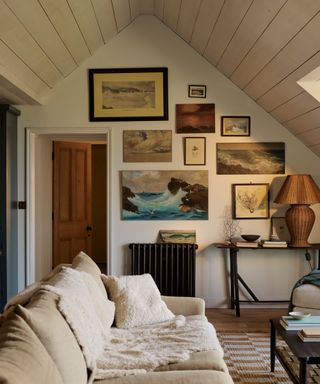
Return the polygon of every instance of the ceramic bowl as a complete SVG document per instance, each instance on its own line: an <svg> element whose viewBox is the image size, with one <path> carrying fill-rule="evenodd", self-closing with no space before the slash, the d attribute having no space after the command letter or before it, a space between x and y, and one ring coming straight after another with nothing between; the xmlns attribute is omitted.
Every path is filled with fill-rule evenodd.
<svg viewBox="0 0 320 384"><path fill-rule="evenodd" d="M245 235L241 235L241 236L244 240L252 242L258 240L260 236L261 235L257 235L243 234Z"/></svg>
<svg viewBox="0 0 320 384"><path fill-rule="evenodd" d="M296 312L289 312L289 315L295 319L303 319L310 316L311 315L310 313L306 313L298 311Z"/></svg>

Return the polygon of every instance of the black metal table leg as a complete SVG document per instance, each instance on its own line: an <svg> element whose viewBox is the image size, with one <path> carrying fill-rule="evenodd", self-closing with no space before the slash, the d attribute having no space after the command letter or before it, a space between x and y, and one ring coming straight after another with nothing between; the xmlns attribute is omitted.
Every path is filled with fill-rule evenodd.
<svg viewBox="0 0 320 384"><path fill-rule="evenodd" d="M306 384L307 382L307 362L304 358L303 360L300 360L299 371L299 384Z"/></svg>
<svg viewBox="0 0 320 384"><path fill-rule="evenodd" d="M275 368L275 357L276 339L276 327L275 329L272 319L270 322L271 327L270 330L270 366L271 372L274 372Z"/></svg>
<svg viewBox="0 0 320 384"><path fill-rule="evenodd" d="M238 273L237 256L238 250L237 248L233 248L231 249L230 250L230 255L232 260L233 266L233 273L234 293L234 301L236 312L236 316L239 317L240 317L240 311L239 294L239 290Z"/></svg>
<svg viewBox="0 0 320 384"><path fill-rule="evenodd" d="M234 287L234 261L232 255L232 251L230 247L229 251L230 267L230 299L231 309L233 309L235 308L235 304Z"/></svg>

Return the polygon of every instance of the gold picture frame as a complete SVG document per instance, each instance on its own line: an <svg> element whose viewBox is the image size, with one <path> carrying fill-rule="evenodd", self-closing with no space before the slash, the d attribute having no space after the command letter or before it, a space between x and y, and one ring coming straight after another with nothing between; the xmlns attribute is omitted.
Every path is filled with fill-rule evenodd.
<svg viewBox="0 0 320 384"><path fill-rule="evenodd" d="M162 68L139 68L89 69L89 121L123 121L158 120L168 120L168 69L164 67Z"/></svg>

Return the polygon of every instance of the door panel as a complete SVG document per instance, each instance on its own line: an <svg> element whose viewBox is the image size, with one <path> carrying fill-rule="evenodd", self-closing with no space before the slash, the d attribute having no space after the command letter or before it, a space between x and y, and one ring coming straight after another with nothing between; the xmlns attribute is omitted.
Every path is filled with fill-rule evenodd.
<svg viewBox="0 0 320 384"><path fill-rule="evenodd" d="M86 143L54 142L53 181L53 267L60 263L70 263L74 257L78 252L83 251L90 255L92 252L92 231L87 229L92 226L92 196L91 173L91 145Z"/></svg>

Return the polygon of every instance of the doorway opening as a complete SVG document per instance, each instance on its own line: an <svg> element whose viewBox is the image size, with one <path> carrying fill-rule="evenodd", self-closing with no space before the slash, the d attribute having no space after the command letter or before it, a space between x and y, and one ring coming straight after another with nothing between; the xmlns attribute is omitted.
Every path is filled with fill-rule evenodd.
<svg viewBox="0 0 320 384"><path fill-rule="evenodd" d="M91 233L92 237L104 238L105 246L94 239L94 253L90 256L95 259L105 273L111 270L110 245L110 208L110 192L110 175L111 163L110 159L111 137L110 130L105 128L27 128L27 160L26 175L27 197L26 250L26 285L30 284L42 278L52 270L53 264L53 184L52 148L55 141L74 142L85 142L90 143L94 153L92 157L93 162L103 162L92 169L94 198L99 206L92 205L92 211L103 210L103 217L94 215L91 227L99 228L98 233ZM95 179L100 178L104 172L104 186L100 186L101 190L97 191L98 185ZM101 199L105 200L101 204Z"/></svg>

